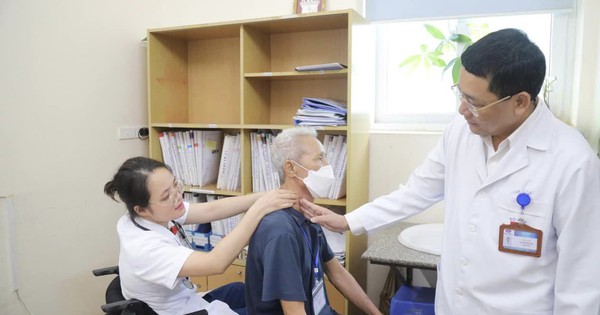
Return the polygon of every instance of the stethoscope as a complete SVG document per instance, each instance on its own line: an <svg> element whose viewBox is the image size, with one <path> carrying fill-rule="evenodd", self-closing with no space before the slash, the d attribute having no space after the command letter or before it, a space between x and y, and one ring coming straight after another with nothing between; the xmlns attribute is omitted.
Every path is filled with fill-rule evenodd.
<svg viewBox="0 0 600 315"><path fill-rule="evenodd" d="M173 220L171 222L176 231L176 233L179 239L183 241L188 248L193 249L182 226L177 222ZM182 282L186 288L190 289L194 289L194 285L189 278L190 277L186 277L186 278L182 280ZM151 230L141 225L134 220L134 218L131 218L131 220L135 226L144 231L149 231ZM171 232L175 233L172 229ZM182 245L181 243L178 244Z"/></svg>

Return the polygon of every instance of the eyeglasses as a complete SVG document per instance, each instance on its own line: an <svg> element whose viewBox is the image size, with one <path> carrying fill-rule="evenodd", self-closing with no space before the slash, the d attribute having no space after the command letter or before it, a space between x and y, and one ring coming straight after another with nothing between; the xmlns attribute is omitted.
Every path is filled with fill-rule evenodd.
<svg viewBox="0 0 600 315"><path fill-rule="evenodd" d="M174 184L174 190L170 190L169 192L168 199L163 201L157 202L149 202L149 204L157 204L167 206L174 206L183 193L184 189L184 185L182 180L178 178L176 178Z"/></svg>
<svg viewBox="0 0 600 315"><path fill-rule="evenodd" d="M466 102L467 108L475 117L479 117L479 112L492 106L507 100L511 98L513 96L511 95L507 96L503 98L486 105L482 106L477 106L471 103L465 97L458 87L458 84L456 84L451 86L452 91L454 92L458 100L462 102Z"/></svg>

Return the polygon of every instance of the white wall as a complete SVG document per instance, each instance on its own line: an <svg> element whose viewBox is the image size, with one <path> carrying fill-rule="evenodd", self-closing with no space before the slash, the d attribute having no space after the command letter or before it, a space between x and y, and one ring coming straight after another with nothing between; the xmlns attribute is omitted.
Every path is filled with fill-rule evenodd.
<svg viewBox="0 0 600 315"><path fill-rule="evenodd" d="M27 314L24 304L31 314L99 314L108 279L93 278L91 269L117 264L118 244L115 228L116 219L124 212L124 207L113 202L102 193L103 185L127 157L147 154L147 143L140 140L117 140L117 127L123 126L147 125L145 59L145 50L140 43L149 28L284 15L292 14L293 0L240 0L218 1L188 0L85 0L40 1L30 0L0 0L0 7L0 133L0 196L12 196L14 203L16 240L15 245L21 304L12 290L8 254L6 209L0 205L0 314L20 315ZM361 0L329 0L327 9L360 8Z"/></svg>
<svg viewBox="0 0 600 315"><path fill-rule="evenodd" d="M575 59L573 64L574 76L573 80L574 92L572 99L574 106L573 118L571 122L583 133L586 138L600 154L600 61L599 57L600 49L600 23L598 17L600 14L600 1L596 0L577 0L577 12L578 18L576 22L577 36L575 36L575 51L580 53L576 53Z"/></svg>
<svg viewBox="0 0 600 315"><path fill-rule="evenodd" d="M422 163L429 152L437 143L441 135L440 133L371 133L369 145L370 160L369 175L369 201L389 193L397 189L399 184L405 184L413 170ZM366 291L371 299L378 306L380 293L383 288L389 270L387 266L368 264L368 278ZM421 223L432 223L443 222L443 201L420 214L406 220L406 222ZM430 286L420 271L414 270L414 285ZM376 231L369 234L369 245L374 238L380 231Z"/></svg>

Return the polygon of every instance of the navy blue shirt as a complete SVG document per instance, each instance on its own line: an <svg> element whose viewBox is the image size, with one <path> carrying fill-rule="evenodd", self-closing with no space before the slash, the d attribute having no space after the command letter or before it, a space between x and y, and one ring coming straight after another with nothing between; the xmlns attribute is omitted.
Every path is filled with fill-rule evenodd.
<svg viewBox="0 0 600 315"><path fill-rule="evenodd" d="M320 226L312 223L304 218L300 212L292 208L288 208L273 212L263 218L250 240L246 264L245 295L248 314L284 314L279 300L304 301L306 314L313 314L312 303L312 289L315 281L312 271L317 247L320 248L319 271L319 279L323 279L324 271L322 263L334 259L334 255L327 243ZM311 241L309 245L302 228Z"/></svg>

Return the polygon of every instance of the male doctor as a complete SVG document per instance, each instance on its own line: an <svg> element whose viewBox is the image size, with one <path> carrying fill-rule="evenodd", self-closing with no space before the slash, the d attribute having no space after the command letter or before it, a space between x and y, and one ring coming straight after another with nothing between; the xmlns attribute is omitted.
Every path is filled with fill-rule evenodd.
<svg viewBox="0 0 600 315"><path fill-rule="evenodd" d="M459 83L453 87L461 102L459 109L461 115L448 126L437 146L431 151L422 165L414 171L406 185L343 216L302 200L303 212L314 222L336 231L352 230L353 235L374 230L415 215L445 198L445 225L435 301L436 314L520 314L568 314L587 315L600 314L600 161L579 132L557 119L538 95L545 77L545 59L540 49L519 30L505 29L487 35L468 48L461 56L462 66Z"/></svg>

